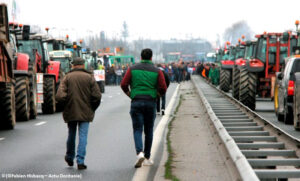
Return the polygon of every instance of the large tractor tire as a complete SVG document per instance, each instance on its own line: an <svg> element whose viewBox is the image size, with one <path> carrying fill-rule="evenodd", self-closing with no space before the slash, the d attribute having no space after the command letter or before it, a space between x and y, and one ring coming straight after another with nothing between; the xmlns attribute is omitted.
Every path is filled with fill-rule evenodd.
<svg viewBox="0 0 300 181"><path fill-rule="evenodd" d="M31 63L29 65L29 77L30 93L30 119L36 119L37 113L37 82L35 66Z"/></svg>
<svg viewBox="0 0 300 181"><path fill-rule="evenodd" d="M28 121L30 118L30 90L29 81L27 76L17 76L16 79L15 93L16 109L16 120L19 121Z"/></svg>
<svg viewBox="0 0 300 181"><path fill-rule="evenodd" d="M232 95L235 99L239 100L239 88L240 80L239 82L240 76L240 70L236 67L238 66L234 66L232 76Z"/></svg>
<svg viewBox="0 0 300 181"><path fill-rule="evenodd" d="M240 72L240 84L239 99L244 105L248 106L251 110L255 110L256 104L256 92L257 80L257 76L255 73L247 72L249 71L245 68L242 68Z"/></svg>
<svg viewBox="0 0 300 181"><path fill-rule="evenodd" d="M15 101L15 93L13 84L9 84L3 92L1 92L0 103L0 117L1 115L0 128L3 129L9 129L9 130L13 129L16 123Z"/></svg>
<svg viewBox="0 0 300 181"><path fill-rule="evenodd" d="M56 109L55 93L56 91L55 81L55 77L49 76L44 76L43 91L44 103L42 105L42 110L43 114L51 114L55 113Z"/></svg>
<svg viewBox="0 0 300 181"><path fill-rule="evenodd" d="M222 69L221 67L220 76L220 89L225 92L228 92L230 89L230 70Z"/></svg>

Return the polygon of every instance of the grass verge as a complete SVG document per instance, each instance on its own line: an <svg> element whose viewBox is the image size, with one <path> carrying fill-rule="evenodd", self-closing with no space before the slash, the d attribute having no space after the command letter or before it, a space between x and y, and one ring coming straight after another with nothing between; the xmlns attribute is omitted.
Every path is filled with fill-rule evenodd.
<svg viewBox="0 0 300 181"><path fill-rule="evenodd" d="M172 167L174 153L172 149L170 135L171 135L173 120L174 122L175 118L174 116L168 125L167 141L167 145L168 157L167 162L165 164L165 179L168 179L174 181L179 181L179 179L174 175L173 175L172 171L173 165ZM178 111L183 99L182 95L180 95L179 102L174 112L174 114L177 114Z"/></svg>

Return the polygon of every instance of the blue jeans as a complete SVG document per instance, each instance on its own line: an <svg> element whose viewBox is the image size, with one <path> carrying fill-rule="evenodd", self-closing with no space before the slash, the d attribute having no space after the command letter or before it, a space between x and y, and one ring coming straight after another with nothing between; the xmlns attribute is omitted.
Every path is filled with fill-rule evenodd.
<svg viewBox="0 0 300 181"><path fill-rule="evenodd" d="M116 79L116 85L120 85L122 78L122 76L118 76L117 74Z"/></svg>
<svg viewBox="0 0 300 181"><path fill-rule="evenodd" d="M77 126L78 124L79 136L79 143L77 149L77 154L76 156L77 160L77 164L84 164L84 161L86 153L87 138L88 134L89 122L79 122L73 121L75 122L69 122L68 125L68 132L67 147L67 151L66 155L68 160L74 160L75 156L75 146L76 134Z"/></svg>
<svg viewBox="0 0 300 181"><path fill-rule="evenodd" d="M156 103L155 101L141 100L135 100L137 101L132 101L131 106L130 114L132 119L133 128L133 132L135 144L136 152L138 154L143 151L143 139L142 141L143 130L144 128L145 138L145 145L144 150L145 158L149 159L151 155L151 151L153 136L153 131L154 123L156 116Z"/></svg>

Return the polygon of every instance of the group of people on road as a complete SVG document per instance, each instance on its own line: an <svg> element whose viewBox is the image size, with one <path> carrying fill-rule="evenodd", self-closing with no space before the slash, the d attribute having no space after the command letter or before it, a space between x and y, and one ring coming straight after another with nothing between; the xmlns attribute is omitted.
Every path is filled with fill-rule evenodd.
<svg viewBox="0 0 300 181"><path fill-rule="evenodd" d="M106 69L105 73L106 85L120 85L121 81L125 75L125 74L127 70L130 66L129 64L123 65L116 65L112 64L109 68L109 65Z"/></svg>
<svg viewBox="0 0 300 181"><path fill-rule="evenodd" d="M196 70L196 74L200 75L201 76L209 81L214 85L218 86L219 85L220 75L218 66L214 63L198 63L197 66Z"/></svg>
<svg viewBox="0 0 300 181"><path fill-rule="evenodd" d="M153 53L151 49L143 49L141 53L141 62L127 67L122 72L120 67L113 68L108 71L114 71L116 75L116 84L120 82L121 88L126 95L131 99L130 114L132 120L133 130L133 134L137 159L135 164L135 168L141 167L142 165L149 166L153 164L151 157L151 151L153 136L153 130L156 113L161 111L163 116L165 112L166 92L170 82L180 82L184 80L189 80L191 74L196 73L211 81L213 84L217 85L219 81L219 71L215 64L206 64L190 62L183 62L167 64L163 64L153 65L152 58ZM75 157L76 156L77 167L79 170L88 168L83 160L85 160L89 123L93 121L96 110L100 104L101 100L101 93L92 73L85 70L85 60L81 58L75 58L72 63L72 70L65 76L58 89L56 96L57 102L64 105L63 116L64 120L67 124L68 128L68 136L66 146L66 151L65 160L69 166L73 166ZM76 154L75 149L76 131L78 128L79 141ZM143 131L145 135L145 139L143 144ZM160 99L162 103L160 108Z"/></svg>
<svg viewBox="0 0 300 181"><path fill-rule="evenodd" d="M156 67L152 62L152 56L153 54L151 49L143 49L141 53L141 63L136 64L127 68L126 73L121 82L121 87L124 92L131 100L130 114L132 121L135 146L137 157L134 167L137 168L141 167L142 165L147 166L153 165L153 161L151 158L151 151L153 136L153 132L154 122L156 117L157 101L159 97L162 97L163 105L165 104L165 94L169 83L168 76L161 66ZM68 136L66 146L66 153L64 158L68 166L73 166L75 157L76 157L77 167L80 170L87 169L87 165L85 163L87 140L89 125L93 120L96 110L100 104L101 100L101 94L98 86L92 74L85 69L85 60L81 58L75 58L72 63L72 70L65 76L58 89L56 96L57 102L64 105L63 118L68 127ZM79 140L76 153L75 149L76 131L78 127ZM145 135L145 140L143 145L143 131Z"/></svg>

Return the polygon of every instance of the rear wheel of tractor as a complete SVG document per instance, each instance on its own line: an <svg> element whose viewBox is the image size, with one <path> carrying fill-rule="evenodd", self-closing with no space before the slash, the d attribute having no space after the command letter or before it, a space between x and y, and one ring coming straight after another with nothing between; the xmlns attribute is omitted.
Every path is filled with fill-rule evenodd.
<svg viewBox="0 0 300 181"><path fill-rule="evenodd" d="M36 71L35 67L31 62L29 65L29 74L30 90L30 119L36 119L37 113L37 88L36 75Z"/></svg>
<svg viewBox="0 0 300 181"><path fill-rule="evenodd" d="M16 123L15 101L15 95L14 86L13 84L9 84L6 89L6 90L3 91L0 98L0 112L1 120L0 124L1 124L0 128L3 129L10 129L8 130L14 129L14 127Z"/></svg>
<svg viewBox="0 0 300 181"><path fill-rule="evenodd" d="M248 106L251 110L255 110L256 104L256 90L257 78L256 74L248 72L249 71L245 68L242 68L240 72L240 86L239 99L244 105Z"/></svg>
<svg viewBox="0 0 300 181"><path fill-rule="evenodd" d="M236 67L238 66L234 66L233 70L232 83L232 95L235 99L239 100L239 87L240 81L239 83L240 74L240 70Z"/></svg>
<svg viewBox="0 0 300 181"><path fill-rule="evenodd" d="M43 95L44 99L44 103L42 105L42 110L43 114L53 114L56 110L55 92L55 78L53 77L44 77L43 91L44 91Z"/></svg>
<svg viewBox="0 0 300 181"><path fill-rule="evenodd" d="M220 89L225 92L228 92L230 89L230 72L229 70L223 69L221 67L220 76Z"/></svg>
<svg viewBox="0 0 300 181"><path fill-rule="evenodd" d="M18 76L20 77L16 77L15 97L16 105L16 120L19 121L28 121L30 118L30 93L29 82L28 77L24 76Z"/></svg>

